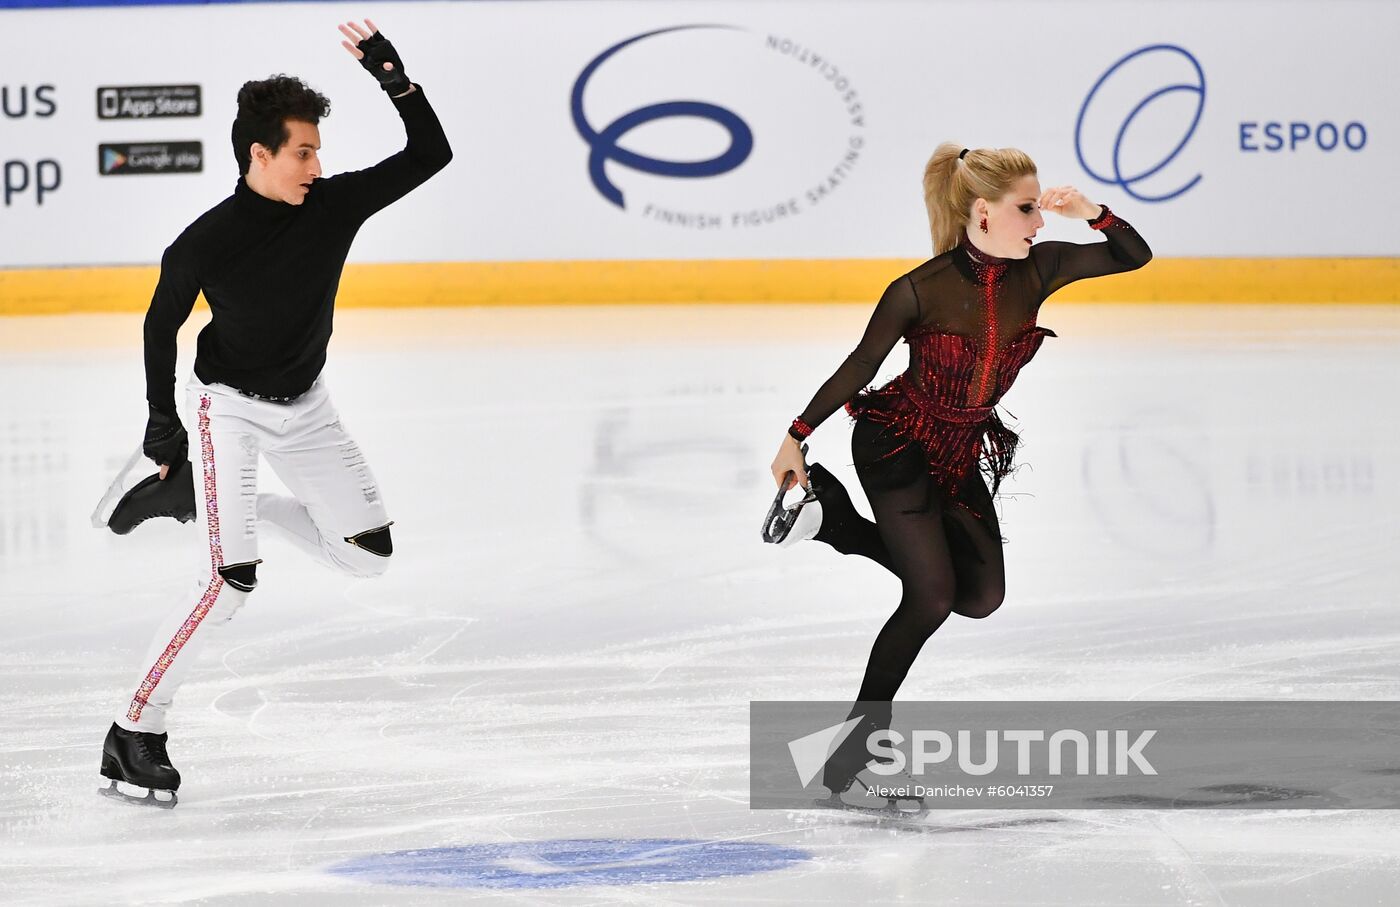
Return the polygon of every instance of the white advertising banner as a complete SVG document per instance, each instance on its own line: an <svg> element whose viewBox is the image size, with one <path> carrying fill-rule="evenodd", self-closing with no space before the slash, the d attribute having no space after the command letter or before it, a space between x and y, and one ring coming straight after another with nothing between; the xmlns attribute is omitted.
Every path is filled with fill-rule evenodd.
<svg viewBox="0 0 1400 907"><path fill-rule="evenodd" d="M1043 186L1073 184L1136 224L1161 257L1400 256L1400 238L1389 215L1400 208L1400 182L1391 175L1399 150L1400 4L1389 2L841 2L601 2L391 3L370 11L438 112L457 154L447 171L365 225L351 256L354 261L505 261L516 260L920 257L931 253L921 193L922 166L938 142L1025 149L1037 161ZM153 263L184 226L230 193L237 173L228 137L240 84L276 73L296 74L332 99L332 115L320 125L327 173L366 166L402 147L401 123L375 83L340 46L336 23L365 13L364 3L163 6L2 12L6 48L0 82L0 267ZM1085 240L1083 225L1052 219L1042 237Z"/></svg>

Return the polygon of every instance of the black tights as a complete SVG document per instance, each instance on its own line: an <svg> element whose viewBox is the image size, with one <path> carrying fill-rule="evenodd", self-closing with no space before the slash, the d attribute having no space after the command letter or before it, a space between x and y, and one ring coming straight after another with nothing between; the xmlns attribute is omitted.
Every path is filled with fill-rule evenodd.
<svg viewBox="0 0 1400 907"><path fill-rule="evenodd" d="M857 700L887 702L895 695L923 645L952 612L970 618L986 618L1001 605L1005 592L1004 562L999 528L989 493L981 477L972 471L957 498L983 515L981 519L955 505L940 506L940 496L921 451L914 445L891 457L884 456L899 440L881 436L881 427L858 418L852 437L853 461L876 518L873 524L851 509L835 507L837 519L828 527L824 503L822 532L818 537L844 553L864 555L890 569L902 581L902 601L876 637Z"/></svg>

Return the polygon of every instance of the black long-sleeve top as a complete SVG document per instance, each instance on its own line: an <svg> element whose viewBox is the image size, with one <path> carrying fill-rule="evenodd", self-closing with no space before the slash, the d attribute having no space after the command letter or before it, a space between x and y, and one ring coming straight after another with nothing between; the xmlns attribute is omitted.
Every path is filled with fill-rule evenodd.
<svg viewBox="0 0 1400 907"><path fill-rule="evenodd" d="M212 321L199 333L194 371L201 381L222 383L256 394L291 397L307 391L322 370L332 329L334 302L341 273L355 235L368 218L430 178L451 160L452 152L444 132L420 86L393 101L406 129L407 147L372 167L314 181L302 205L292 205L258 195L240 178L232 195L197 219L163 253L159 280L143 326L147 398L158 410L175 415L174 377L178 330L187 318L201 289L212 311Z"/></svg>
<svg viewBox="0 0 1400 907"><path fill-rule="evenodd" d="M899 338L926 332L954 334L967 338L967 349L974 360L968 375L967 394L957 405L980 406L999 399L1015 376L1015 369L1003 370L1001 360L1016 340L1034 329L1040 304L1054 292L1077 280L1134 270L1151 261L1152 251L1137 231L1106 208L1091 224L1104 233L1106 242L1085 244L1051 241L1035 244L1026 259L1003 259L986 256L966 241L895 280L882 296L857 347L817 392L799 419L813 430L869 384ZM940 363L915 361L911 355L910 371L921 384L939 371ZM928 388L939 393L947 388Z"/></svg>

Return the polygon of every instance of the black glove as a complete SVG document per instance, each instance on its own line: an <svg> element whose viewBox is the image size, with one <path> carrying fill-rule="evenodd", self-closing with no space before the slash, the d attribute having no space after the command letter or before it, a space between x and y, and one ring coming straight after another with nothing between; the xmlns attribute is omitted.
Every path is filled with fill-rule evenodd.
<svg viewBox="0 0 1400 907"><path fill-rule="evenodd" d="M404 72L403 65L392 43L376 31L369 37L358 42L357 47L364 55L358 62L379 81L381 88L392 96L403 94L411 88L412 84ZM384 63L393 63L393 68L386 72L384 68Z"/></svg>
<svg viewBox="0 0 1400 907"><path fill-rule="evenodd" d="M177 414L160 411L153 405L148 404L149 414L143 445L143 453L158 465L169 465L173 466L186 462L188 458L188 435Z"/></svg>

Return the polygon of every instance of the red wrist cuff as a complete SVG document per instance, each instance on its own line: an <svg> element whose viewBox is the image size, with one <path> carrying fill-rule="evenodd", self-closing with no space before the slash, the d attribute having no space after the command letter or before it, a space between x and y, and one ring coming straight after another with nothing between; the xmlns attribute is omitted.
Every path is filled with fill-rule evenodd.
<svg viewBox="0 0 1400 907"><path fill-rule="evenodd" d="M812 433L814 429L806 423L799 417L794 420L788 431L790 435L796 440L800 442L806 440Z"/></svg>
<svg viewBox="0 0 1400 907"><path fill-rule="evenodd" d="M1118 222L1118 218L1112 212L1107 205L1102 205L1103 210L1099 216L1089 221L1089 228L1097 230L1101 230Z"/></svg>

